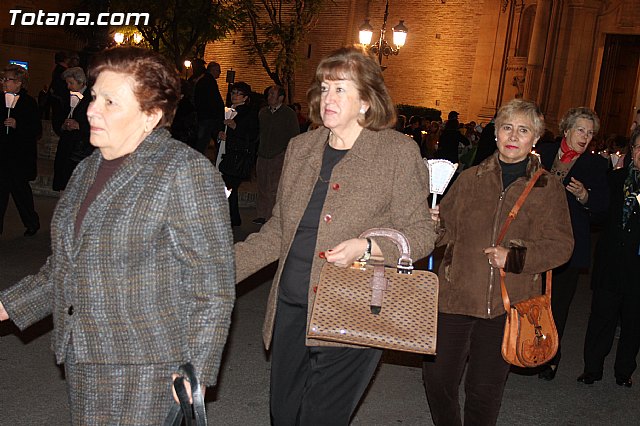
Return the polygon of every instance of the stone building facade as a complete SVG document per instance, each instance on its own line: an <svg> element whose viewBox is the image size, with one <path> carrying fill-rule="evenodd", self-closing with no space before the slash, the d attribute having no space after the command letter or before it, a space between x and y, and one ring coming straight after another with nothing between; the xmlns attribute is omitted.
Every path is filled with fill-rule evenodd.
<svg viewBox="0 0 640 426"><path fill-rule="evenodd" d="M406 44L399 55L383 59L385 79L395 102L440 109L445 117L448 111L457 110L462 121L474 120L486 123L502 103L517 96L535 100L545 113L549 129L557 133L557 122L568 108L583 105L595 108L602 117L604 133L627 133L636 107L640 107L640 0L390 0L388 29L402 19L409 30ZM327 5L301 48L294 100L304 103L306 89L320 58L334 48L357 42L359 27L367 16L374 28L381 28L386 0L335 0ZM259 62L250 58L243 48L242 33L235 33L225 40L207 45L205 61L217 60L224 70L234 68L237 80L248 81L258 93L272 83Z"/></svg>

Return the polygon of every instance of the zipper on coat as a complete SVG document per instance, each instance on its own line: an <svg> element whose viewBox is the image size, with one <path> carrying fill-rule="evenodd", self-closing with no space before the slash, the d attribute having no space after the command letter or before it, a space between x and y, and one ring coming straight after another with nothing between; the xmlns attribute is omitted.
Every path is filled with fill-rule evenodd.
<svg viewBox="0 0 640 426"><path fill-rule="evenodd" d="M501 192L499 197L493 224L491 243L491 246L494 247L496 242L497 234L498 221L503 204L504 199L506 192L508 188L504 188ZM490 319L492 313L491 308L491 304L493 289L493 285L495 277L494 268L490 267L489 281L489 285L487 293L486 305L487 309L487 315Z"/></svg>

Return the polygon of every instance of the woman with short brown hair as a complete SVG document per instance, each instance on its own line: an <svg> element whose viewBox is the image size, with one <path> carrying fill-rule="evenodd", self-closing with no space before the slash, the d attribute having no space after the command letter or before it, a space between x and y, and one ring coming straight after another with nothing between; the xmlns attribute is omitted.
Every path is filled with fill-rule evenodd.
<svg viewBox="0 0 640 426"><path fill-rule="evenodd" d="M306 338L307 318L312 307L321 269L325 261L346 268L357 259L377 255L394 262L400 254L394 244L381 238L363 239L357 237L366 229L380 227L397 229L407 236L415 259L425 257L432 249L435 233L427 208L428 186L427 172L416 145L411 139L391 129L395 122L394 106L384 85L381 70L375 60L360 49L350 47L336 50L321 62L308 95L312 118L320 127L292 139L288 146L273 215L259 231L236 245L237 280L242 280L267 265L279 259L278 269L272 285L263 331L264 346L271 349L271 417L274 425L347 425L378 364L382 350L368 348L356 348Z"/></svg>
<svg viewBox="0 0 640 426"><path fill-rule="evenodd" d="M171 121L179 98L179 80L176 70L155 52L129 47L108 50L97 55L90 74L95 78L87 114L91 129L91 143L97 148L92 155L78 165L56 207L52 221L52 254L39 272L0 292L0 320L11 318L20 330L53 313L52 346L59 364L64 362L72 424L161 425L173 402L171 390L172 375L183 362L192 362L203 386L215 385L235 295L231 230L222 179L204 156L172 138L165 128Z"/></svg>

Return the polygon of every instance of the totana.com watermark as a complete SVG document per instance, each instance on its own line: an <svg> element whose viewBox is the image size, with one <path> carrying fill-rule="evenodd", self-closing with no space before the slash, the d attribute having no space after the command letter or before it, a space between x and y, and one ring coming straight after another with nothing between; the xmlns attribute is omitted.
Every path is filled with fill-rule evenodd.
<svg viewBox="0 0 640 426"><path fill-rule="evenodd" d="M35 12L24 12L18 9L11 9L9 12L11 16L11 25L36 26L45 26L74 25L84 26L89 25L107 26L112 25L116 26L125 25L148 25L150 16L149 13L122 13L118 12L110 13L99 13L94 20L91 13L57 12L46 12L42 10Z"/></svg>

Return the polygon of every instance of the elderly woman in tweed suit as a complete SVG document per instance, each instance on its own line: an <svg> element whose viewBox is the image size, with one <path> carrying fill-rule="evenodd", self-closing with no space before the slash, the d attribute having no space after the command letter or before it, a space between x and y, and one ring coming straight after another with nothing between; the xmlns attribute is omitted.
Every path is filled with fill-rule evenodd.
<svg viewBox="0 0 640 426"><path fill-rule="evenodd" d="M321 269L326 260L342 267L350 266L354 260L371 255L382 255L390 262L397 260L399 253L391 241L376 238L369 241L356 237L369 228L384 227L397 229L408 237L415 260L425 256L432 250L435 239L435 228L428 212L428 175L417 146L411 139L393 130L396 118L394 105L384 84L380 67L375 60L357 48L341 48L321 61L308 94L311 116L316 123L323 123L318 129L294 138L288 146L273 215L260 231L236 246L237 277L240 281L273 261L280 260L272 286L263 331L264 344L271 349L271 417L274 425L347 425L378 364L382 350L357 348L306 339L306 327Z"/></svg>
<svg viewBox="0 0 640 426"><path fill-rule="evenodd" d="M205 157L172 138L165 128L171 122L179 97L179 81L175 70L154 52L133 48L118 48L100 53L89 72L95 81L87 114L91 127L91 143L99 149L77 167L52 219L52 254L40 271L0 293L0 319L11 318L21 330L50 314L54 314L53 347L58 363L64 363L73 425L160 425L173 402L170 378L180 364L190 360L204 385L215 384L234 299L234 266L229 216L221 178Z"/></svg>

